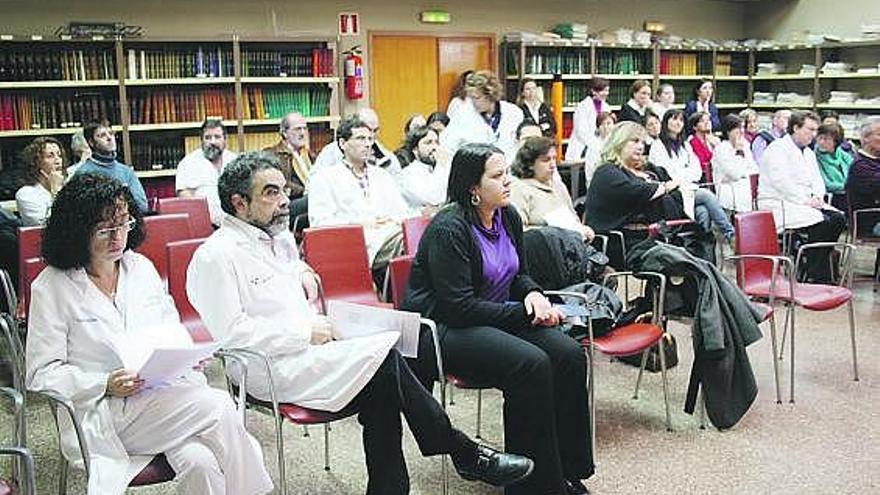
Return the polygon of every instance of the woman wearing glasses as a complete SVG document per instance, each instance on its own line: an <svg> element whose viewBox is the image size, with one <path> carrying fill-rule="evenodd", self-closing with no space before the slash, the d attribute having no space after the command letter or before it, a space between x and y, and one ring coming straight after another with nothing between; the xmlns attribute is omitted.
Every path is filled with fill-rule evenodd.
<svg viewBox="0 0 880 495"><path fill-rule="evenodd" d="M127 187L113 179L92 174L77 174L57 195L43 236L42 255L49 266L33 281L27 344L27 381L29 390L52 392L70 401L81 424L89 453L88 495L123 494L131 479L158 453L164 453L177 475L179 493L223 494L227 493L262 494L272 490L272 482L263 465L261 448L246 430L227 393L208 387L204 375L191 369L165 384L147 385L136 373L123 367L123 357L149 334L168 335L180 331L178 314L150 260L132 251L144 240L141 213ZM76 446L73 429L63 428L62 445ZM75 447L62 449L70 462L81 461Z"/></svg>

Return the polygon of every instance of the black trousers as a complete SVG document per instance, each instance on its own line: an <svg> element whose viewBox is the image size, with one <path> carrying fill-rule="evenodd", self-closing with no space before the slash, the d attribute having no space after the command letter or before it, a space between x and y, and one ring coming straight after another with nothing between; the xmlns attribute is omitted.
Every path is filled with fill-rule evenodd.
<svg viewBox="0 0 880 495"><path fill-rule="evenodd" d="M353 400L359 410L358 420L363 427L363 442L369 479L367 495L409 494L409 479L401 444L402 439L401 412L405 418L423 456L450 453L467 446L470 442L464 435L453 428L443 408L421 384L399 353L392 349L370 381Z"/></svg>
<svg viewBox="0 0 880 495"><path fill-rule="evenodd" d="M836 242L846 227L846 219L843 213L831 210L821 210L824 220L804 229L807 235L807 242ZM831 257L832 248L819 248L806 251L804 260L808 281L816 283L831 283L833 280L831 266L833 261Z"/></svg>
<svg viewBox="0 0 880 495"><path fill-rule="evenodd" d="M505 451L527 456L535 462L535 470L527 479L506 488L506 495L557 495L565 492L564 479L585 479L593 474L594 468L590 437L587 381L586 355L578 343L555 328L529 328L514 332L507 332L491 327L476 327L444 329L441 334L445 372L501 389L504 395Z"/></svg>

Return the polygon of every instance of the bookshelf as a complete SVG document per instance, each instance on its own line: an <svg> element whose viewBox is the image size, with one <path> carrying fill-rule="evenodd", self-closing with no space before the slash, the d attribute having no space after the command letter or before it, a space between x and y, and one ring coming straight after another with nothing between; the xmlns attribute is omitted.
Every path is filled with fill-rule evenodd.
<svg viewBox="0 0 880 495"><path fill-rule="evenodd" d="M628 87L636 78L650 78L654 86L667 81L675 86L677 102L691 99L693 88L703 79L713 80L719 113L737 112L749 106L765 114L783 108L838 111L848 138L856 139L855 129L864 116L880 113L880 42L830 43L815 46L785 45L757 48L670 46L655 44L648 46L603 45L598 43L556 40L552 41L502 41L501 74L507 82L507 96L512 100L516 99L519 81L526 76L547 87L554 76L553 68L561 65L566 71L560 73L564 83L563 118L564 139L568 137L575 105L588 95L588 79L601 76L611 81L609 103L614 111L628 99ZM584 60L588 51L590 62L582 73L572 73L563 53L572 53L576 49ZM542 69L540 74L531 69Z"/></svg>
<svg viewBox="0 0 880 495"><path fill-rule="evenodd" d="M146 179L172 177L178 160L198 145L198 130L205 117L222 117L229 133L228 147L235 151L255 149L248 134L263 135L261 143L274 144L279 138L277 130L282 114L295 109L307 117L313 148L318 149L329 141L339 120L340 100L336 36L247 39L235 35L210 39L55 40L5 39L0 42L0 170L16 160L17 153L35 136L56 135L64 141L91 119L108 119L118 133L120 159L134 166L139 176ZM196 146L187 146L194 138Z"/></svg>

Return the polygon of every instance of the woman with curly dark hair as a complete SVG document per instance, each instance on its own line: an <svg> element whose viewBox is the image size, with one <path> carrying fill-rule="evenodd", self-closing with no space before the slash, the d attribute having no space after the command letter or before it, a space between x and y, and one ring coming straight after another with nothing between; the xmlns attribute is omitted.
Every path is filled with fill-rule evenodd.
<svg viewBox="0 0 880 495"><path fill-rule="evenodd" d="M40 137L33 140L21 153L22 160L25 166L25 173L23 185L18 189L15 196L17 208L25 226L40 225L44 223L49 214L49 209L55 196L63 185L65 180L64 169L66 158L63 146L58 140L52 137Z"/></svg>
<svg viewBox="0 0 880 495"><path fill-rule="evenodd" d="M150 384L129 368L148 356L149 342L174 340L180 346L190 344L174 305L150 260L132 251L144 240L142 216L128 188L117 180L103 176L79 173L58 193L43 236L42 253L49 266L34 280L28 325L27 354L27 385L30 390L51 392L69 401L83 426L83 436L88 449L88 495L123 493L133 477L158 453L163 453L176 473L179 493L223 494L227 493L262 494L272 490L272 482L263 466L260 446L246 431L231 399L222 391L208 387L204 375L192 369ZM63 426L63 445L76 445L73 429ZM69 462L78 462L67 449L63 449Z"/></svg>

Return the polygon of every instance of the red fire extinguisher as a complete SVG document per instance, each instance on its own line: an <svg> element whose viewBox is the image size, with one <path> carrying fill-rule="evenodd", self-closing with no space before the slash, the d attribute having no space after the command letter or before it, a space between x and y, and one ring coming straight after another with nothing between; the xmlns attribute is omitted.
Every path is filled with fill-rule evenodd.
<svg viewBox="0 0 880 495"><path fill-rule="evenodd" d="M363 62L359 45L357 45L345 52L346 56L344 63L344 73L346 97L351 100L357 100L363 98Z"/></svg>

